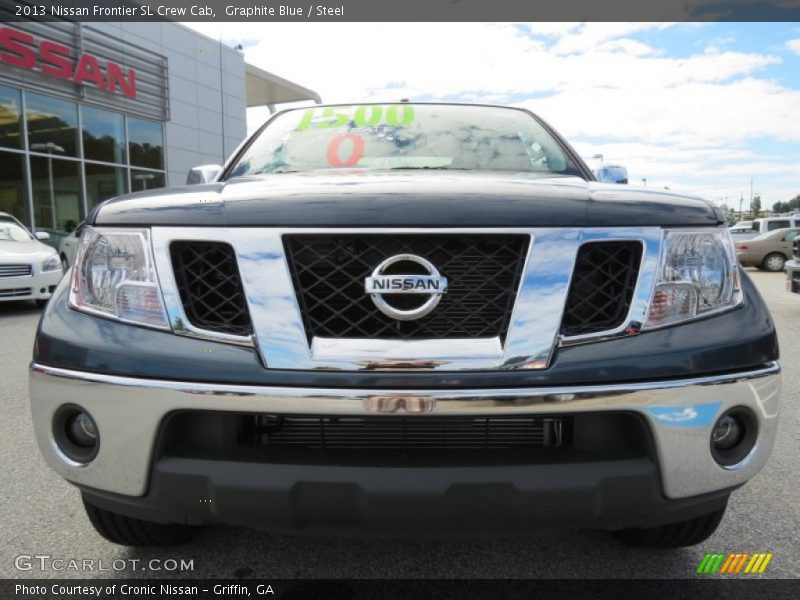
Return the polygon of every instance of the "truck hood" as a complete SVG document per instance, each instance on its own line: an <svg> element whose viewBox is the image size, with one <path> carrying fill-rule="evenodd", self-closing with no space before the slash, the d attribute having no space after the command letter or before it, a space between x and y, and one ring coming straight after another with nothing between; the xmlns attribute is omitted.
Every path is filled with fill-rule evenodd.
<svg viewBox="0 0 800 600"><path fill-rule="evenodd" d="M237 178L225 182L137 193L110 200L99 206L88 221L100 225L341 227L548 227L669 226L706 226L720 223L713 208L701 198L628 186L589 182L577 177L491 172L399 170L395 171L351 171L292 173Z"/></svg>

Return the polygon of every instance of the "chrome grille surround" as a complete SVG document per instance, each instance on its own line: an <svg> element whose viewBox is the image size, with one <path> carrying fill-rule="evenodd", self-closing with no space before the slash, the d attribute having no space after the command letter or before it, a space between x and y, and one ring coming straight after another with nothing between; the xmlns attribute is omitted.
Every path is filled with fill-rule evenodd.
<svg viewBox="0 0 800 600"><path fill-rule="evenodd" d="M587 342L629 334L637 330L645 317L657 270L663 231L660 227L619 228L386 228L341 229L333 228L210 227L206 228L154 227L152 232L155 260L168 317L175 333L210 340L256 347L266 368L297 370L453 370L541 369L548 367L556 346ZM309 344L284 250L283 236L306 234L354 234L468 234L520 234L529 236L530 240L518 294L515 300L507 336L504 342L498 337L419 340L387 339L339 339L314 337ZM234 335L200 329L189 323L184 312L172 267L169 248L172 241L198 240L231 244L235 252L253 327L252 335ZM615 329L567 337L559 333L577 255L581 245L596 241L640 241L643 247L639 275L628 314Z"/></svg>

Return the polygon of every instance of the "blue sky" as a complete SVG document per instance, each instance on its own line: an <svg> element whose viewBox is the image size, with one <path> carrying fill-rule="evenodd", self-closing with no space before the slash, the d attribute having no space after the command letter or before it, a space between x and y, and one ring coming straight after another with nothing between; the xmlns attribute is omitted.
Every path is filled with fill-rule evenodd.
<svg viewBox="0 0 800 600"><path fill-rule="evenodd" d="M800 194L800 23L516 23L465 24L397 23L193 23L187 25L231 44L243 43L247 61L318 92L327 102L394 101L402 97L420 100L476 101L528 106L557 128L585 158L602 153L606 161L628 165L632 182L647 178L647 185L696 193L716 202L738 207L740 194L748 207L751 176L765 207ZM248 114L249 128L255 128L268 114L262 109L251 109Z"/></svg>

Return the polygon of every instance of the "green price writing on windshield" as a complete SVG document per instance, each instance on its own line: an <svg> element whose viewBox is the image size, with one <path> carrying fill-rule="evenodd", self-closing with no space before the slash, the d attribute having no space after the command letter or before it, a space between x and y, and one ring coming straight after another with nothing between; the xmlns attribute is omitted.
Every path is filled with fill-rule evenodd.
<svg viewBox="0 0 800 600"><path fill-rule="evenodd" d="M332 129L346 126L352 123L356 128L372 127L383 123L394 126L403 126L410 125L414 120L414 107L407 104L385 106L376 105L326 107L322 109L310 108L304 112L297 129L299 131L304 131L310 128L321 129Z"/></svg>

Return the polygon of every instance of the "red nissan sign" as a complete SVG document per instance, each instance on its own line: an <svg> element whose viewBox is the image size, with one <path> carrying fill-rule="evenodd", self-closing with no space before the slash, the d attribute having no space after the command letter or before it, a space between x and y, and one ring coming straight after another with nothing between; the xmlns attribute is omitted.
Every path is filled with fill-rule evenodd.
<svg viewBox="0 0 800 600"><path fill-rule="evenodd" d="M49 40L43 40L36 46L33 36L24 32L3 26L0 30L0 62L13 66L33 70L37 68L43 74L73 81L78 84L92 83L99 89L113 94L120 93L131 99L136 98L136 86L135 71L129 68L126 75L121 66L111 61L103 61L89 54L82 54L75 65L70 56L68 47Z"/></svg>

